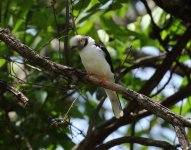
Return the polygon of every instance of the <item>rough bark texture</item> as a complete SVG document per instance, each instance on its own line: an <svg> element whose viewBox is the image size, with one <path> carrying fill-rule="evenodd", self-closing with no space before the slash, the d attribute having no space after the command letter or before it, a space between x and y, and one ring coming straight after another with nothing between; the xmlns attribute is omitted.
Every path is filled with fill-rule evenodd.
<svg viewBox="0 0 191 150"><path fill-rule="evenodd" d="M82 82L88 82L95 85L96 86L100 86L116 91L120 93L127 99L137 103L150 112L162 118L167 122L175 127L175 130L179 139L179 141L183 149L189 148L189 144L186 136L184 127L191 127L191 121L182 117L182 116L176 114L170 111L170 110L159 103L155 102L150 98L146 96L129 89L126 88L118 84L107 82L105 84L101 84L99 80L99 79L96 78L92 76L88 76L84 73L80 71L73 69L73 68L61 65L46 59L38 54L35 53L32 49L27 46L23 44L12 35L9 30L1 28L0 29L0 40L4 41L7 45L29 61L34 65L36 65L47 71L57 73L57 75L62 75L66 76L70 78L76 79ZM112 132L109 130L102 130L105 129L99 130L101 128L97 128L88 135L81 143L76 149L93 149L98 143L98 142L107 131ZM123 123L123 122L127 116L128 117L129 116L123 115L125 116L117 120L115 119L112 120L117 124ZM111 124L106 128L112 128L112 126L116 124ZM117 129L118 125L116 128L111 129ZM109 123L111 122L106 122Z"/></svg>
<svg viewBox="0 0 191 150"><path fill-rule="evenodd" d="M156 4L167 12L181 19L185 22L189 22L190 24L191 20L191 1L189 0L168 0L170 1L164 0L154 0L154 1Z"/></svg>

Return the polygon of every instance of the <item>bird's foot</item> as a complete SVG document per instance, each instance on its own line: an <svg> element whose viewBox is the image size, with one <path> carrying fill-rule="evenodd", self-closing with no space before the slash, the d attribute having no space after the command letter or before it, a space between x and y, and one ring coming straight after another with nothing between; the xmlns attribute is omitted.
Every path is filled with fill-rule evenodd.
<svg viewBox="0 0 191 150"><path fill-rule="evenodd" d="M91 72L87 72L87 73L88 79L89 77L95 75Z"/></svg>
<svg viewBox="0 0 191 150"><path fill-rule="evenodd" d="M108 81L107 77L105 76L104 76L100 78L100 84L103 85L107 82L105 81Z"/></svg>
<svg viewBox="0 0 191 150"><path fill-rule="evenodd" d="M87 73L89 76L94 75L92 72L87 72Z"/></svg>

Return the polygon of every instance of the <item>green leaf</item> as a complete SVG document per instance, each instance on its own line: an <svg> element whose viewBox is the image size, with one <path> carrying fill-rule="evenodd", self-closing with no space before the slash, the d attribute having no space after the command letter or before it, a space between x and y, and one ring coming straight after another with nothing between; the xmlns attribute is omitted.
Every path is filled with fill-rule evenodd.
<svg viewBox="0 0 191 150"><path fill-rule="evenodd" d="M85 34L90 31L93 26L93 21L91 20L88 21L82 24L82 26L78 29L78 33L83 35L87 35Z"/></svg>
<svg viewBox="0 0 191 150"><path fill-rule="evenodd" d="M47 92L43 90L38 90L40 91L35 91L34 95L36 100L40 103L43 104L45 101L48 95L48 93Z"/></svg>
<svg viewBox="0 0 191 150"><path fill-rule="evenodd" d="M0 67L1 67L5 64L6 60L4 59L0 59Z"/></svg>
<svg viewBox="0 0 191 150"><path fill-rule="evenodd" d="M78 11L85 9L83 8L87 8L90 2L90 0L80 0L72 7L76 10L80 10Z"/></svg>

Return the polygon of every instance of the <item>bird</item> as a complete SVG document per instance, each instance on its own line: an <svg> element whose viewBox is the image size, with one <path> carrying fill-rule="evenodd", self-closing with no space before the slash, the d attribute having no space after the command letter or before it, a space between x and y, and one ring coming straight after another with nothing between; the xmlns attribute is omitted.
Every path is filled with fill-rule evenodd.
<svg viewBox="0 0 191 150"><path fill-rule="evenodd" d="M109 81L113 83L115 82L114 74L114 70L112 64L111 58L106 48L101 44L96 43L94 39L89 36L81 35L74 35L70 40L70 48L73 49L78 49L79 54L83 65L88 74L92 75L92 74L99 78L101 82ZM123 116L123 111L118 96L116 92L108 89L105 89L106 95L109 97L114 114L117 119Z"/></svg>

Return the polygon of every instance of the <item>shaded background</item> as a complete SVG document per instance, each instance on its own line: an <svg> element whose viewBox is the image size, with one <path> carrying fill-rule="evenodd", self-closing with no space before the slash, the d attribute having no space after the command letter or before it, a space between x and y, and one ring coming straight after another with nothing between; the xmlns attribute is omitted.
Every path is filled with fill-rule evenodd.
<svg viewBox="0 0 191 150"><path fill-rule="evenodd" d="M135 0L131 1L121 0L98 0L75 0L71 1L53 0L33 0L29 1L21 0L8 0L0 2L0 26L9 29L21 42L32 48L35 52L40 54L53 61L79 69L84 70L79 57L78 53L69 49L68 41L73 35L78 34L89 35L97 41L101 41L106 47L111 55L116 74L117 82L126 87L142 93L163 104L174 112L183 116L189 119L191 106L190 101L190 79L191 61L190 40L191 31L185 29L190 28L191 5L189 1L183 0L173 0L169 2L154 0ZM178 147L178 141L175 133L173 127L162 119L155 116L147 112L142 115L137 115L143 109L134 103L130 103L120 95L119 96L126 113L126 118L119 122L112 119L113 115L110 104L107 98L95 118L96 109L101 100L106 96L102 89L94 86L73 81L69 78L50 73L32 64L27 60L19 55L2 42L0 42L0 79L1 83L0 90L0 149L63 149L68 150L87 138L87 131L89 124L89 120L93 120L93 125L92 136L93 140L92 145L96 146L100 144L122 136L129 136L144 137L153 140L162 140ZM5 88L4 84L11 86L25 94L29 100L29 104L25 109L18 104L18 100L10 91ZM134 149L147 150L156 149L158 146L145 146L141 144L134 144L130 141L122 145L117 146L111 149ZM191 130L186 128L188 140L191 140ZM112 129L104 130L112 124L115 124ZM132 112L136 113L134 118L130 117Z"/></svg>

